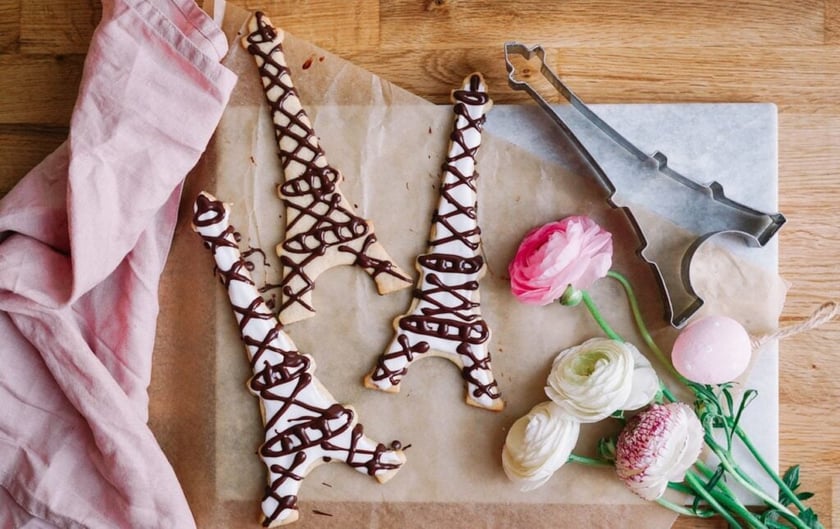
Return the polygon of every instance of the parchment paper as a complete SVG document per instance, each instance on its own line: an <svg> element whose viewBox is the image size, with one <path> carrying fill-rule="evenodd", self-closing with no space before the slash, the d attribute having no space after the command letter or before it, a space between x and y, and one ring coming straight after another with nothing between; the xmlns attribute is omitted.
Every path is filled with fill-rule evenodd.
<svg viewBox="0 0 840 529"><path fill-rule="evenodd" d="M542 489L521 494L502 474L500 455L507 427L545 397L542 390L551 360L560 350L602 333L582 308L534 307L518 304L508 290L507 267L522 236L534 226L572 214L589 214L615 235L615 267L631 277L659 343L668 351L676 333L666 324L651 270L635 256L637 241L623 213L609 208L590 175L570 172L486 134L479 155L479 216L488 271L481 284L482 311L492 330L493 365L507 408L498 414L467 406L459 369L442 359L424 359L411 367L397 396L365 389L360 382L393 336L392 319L408 310L410 288L382 298L362 269L341 266L319 277L314 294L316 317L286 327L299 349L316 357L318 377L340 402L353 404L369 436L387 444L395 438L408 445L406 466L384 486L340 464L324 465L311 473L301 490L301 527L597 527L669 527L675 518L670 512L636 498L609 471L566 465ZM250 371L224 291L212 277L212 261L188 226L191 202L201 187L233 205L232 221L243 236L241 245L262 249L267 257L253 256L257 284L278 281L279 264L273 249L282 239L284 210L275 188L282 179L269 117L253 60L235 39L226 62L241 79L202 166L191 176L185 193L182 217L162 290L163 306L152 400L153 426L180 476L200 527L255 527L266 474L255 452L263 437L257 402L244 387ZM374 221L379 240L403 269L414 271L414 257L425 248L453 116L450 108L433 105L290 34L284 46L297 88L331 163L346 176L341 189L360 214ZM785 289L777 277L751 267L708 244L695 259L693 282L707 302L704 311L733 315L756 334L775 329ZM641 346L619 285L603 279L590 292L617 331ZM576 452L590 455L598 438L618 427L607 421L584 428ZM224 23L231 38L248 15L228 5ZM650 244L668 245L680 232L662 218L664 238L653 236Z"/></svg>

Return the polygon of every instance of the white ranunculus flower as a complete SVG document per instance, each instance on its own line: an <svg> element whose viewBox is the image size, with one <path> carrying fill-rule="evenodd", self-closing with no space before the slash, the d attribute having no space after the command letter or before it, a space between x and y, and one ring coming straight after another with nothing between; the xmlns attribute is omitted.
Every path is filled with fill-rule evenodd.
<svg viewBox="0 0 840 529"><path fill-rule="evenodd" d="M629 398L620 409L625 410L636 410L652 402L660 388L660 381L651 363L637 348L630 344L625 344L632 350L634 361L634 367L632 377L631 392Z"/></svg>
<svg viewBox="0 0 840 529"><path fill-rule="evenodd" d="M521 491L530 491L542 485L567 461L578 439L580 428L579 422L566 414L553 402L547 401L537 405L513 424L508 432L502 454L503 470L510 480L519 484Z"/></svg>
<svg viewBox="0 0 840 529"><path fill-rule="evenodd" d="M662 405L653 405L647 410L632 418L619 436L616 447L616 473L638 495L647 500L654 500L662 496L669 482L680 482L699 456L703 445L704 433L702 425L691 407L684 403L679 402Z"/></svg>
<svg viewBox="0 0 840 529"><path fill-rule="evenodd" d="M633 386L634 354L635 347L627 343L605 338L593 338L577 346L562 351L554 360L545 391L548 397L570 415L583 423L590 423L600 421L623 407L630 397Z"/></svg>

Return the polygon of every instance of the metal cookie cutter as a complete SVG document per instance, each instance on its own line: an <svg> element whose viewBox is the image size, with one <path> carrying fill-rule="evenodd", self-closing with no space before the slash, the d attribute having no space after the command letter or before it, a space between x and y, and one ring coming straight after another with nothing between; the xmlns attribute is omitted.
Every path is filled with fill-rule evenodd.
<svg viewBox="0 0 840 529"><path fill-rule="evenodd" d="M577 97L545 63L545 50L540 46L528 47L520 43L510 42L505 44L505 58L509 84L513 89L526 91L557 124L597 175L610 194L609 203L625 211L641 243L638 253L653 269L661 290L667 317L673 326L680 327L702 306L703 301L692 288L689 275L691 260L698 247L711 236L725 232L739 234L750 246L764 246L785 223L785 217L779 213L769 214L758 211L726 197L720 183L699 184L671 169L663 152L647 155L599 117ZM643 228L644 219L631 211L630 204L645 206L653 195L659 199L656 210L685 229L689 236L679 238L678 247L654 247L649 245ZM517 72L511 58L515 54L529 61L535 55L541 63L540 73L568 102L561 111L551 106L533 85L516 77Z"/></svg>

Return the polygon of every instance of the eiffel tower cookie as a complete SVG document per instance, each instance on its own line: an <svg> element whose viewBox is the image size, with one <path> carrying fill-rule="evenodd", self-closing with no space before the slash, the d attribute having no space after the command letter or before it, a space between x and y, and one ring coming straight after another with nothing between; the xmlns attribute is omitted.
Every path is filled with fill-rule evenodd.
<svg viewBox="0 0 840 529"><path fill-rule="evenodd" d="M235 230L229 223L229 208L210 195L202 192L194 204L193 226L213 254L220 279L226 288L247 352L253 374L248 383L249 390L259 399L265 432L264 442L258 450L268 472L268 483L261 505L263 526L273 527L293 522L300 516L297 505L298 492L304 479L313 468L326 462L343 462L360 472L373 476L381 483L390 479L403 465L405 458L398 442L393 442L389 448L366 437L353 408L339 404L314 375L316 366L312 357L299 352L257 290L235 240Z"/></svg>
<svg viewBox="0 0 840 529"><path fill-rule="evenodd" d="M379 293L384 294L411 286L411 280L393 261L376 238L372 222L357 215L353 207L341 193L340 186L343 177L338 170L330 166L294 87L282 47L284 32L273 27L267 17L258 11L250 18L247 35L241 40L242 44L253 56L258 67L271 113L285 180L278 188L278 193L286 207L286 239L276 248L284 271L280 285L279 319L286 324L313 316L312 293L316 278L326 270L339 265L359 265L374 279Z"/></svg>
<svg viewBox="0 0 840 529"><path fill-rule="evenodd" d="M447 161L444 165L439 204L433 216L428 252L417 257L416 264L420 275L409 312L394 321L395 337L386 352L379 357L376 367L365 379L366 387L397 393L402 379L414 361L427 356L441 356L458 365L467 384L467 404L496 411L504 408L492 370L489 350L490 329L481 315L478 282L485 272L484 258L481 254L481 232L477 222L477 174L475 170L475 155L480 143L485 114L491 105L482 76L476 72L466 78L462 88L453 92L455 119Z"/></svg>

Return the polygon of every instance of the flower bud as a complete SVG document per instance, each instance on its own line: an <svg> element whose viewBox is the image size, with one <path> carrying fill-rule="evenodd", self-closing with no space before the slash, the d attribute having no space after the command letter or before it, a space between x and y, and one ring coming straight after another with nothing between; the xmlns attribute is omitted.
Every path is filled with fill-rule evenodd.
<svg viewBox="0 0 840 529"><path fill-rule="evenodd" d="M559 303L565 306L573 307L578 305L582 302L583 298L583 291L574 287L570 285L566 289L563 294L558 300Z"/></svg>

